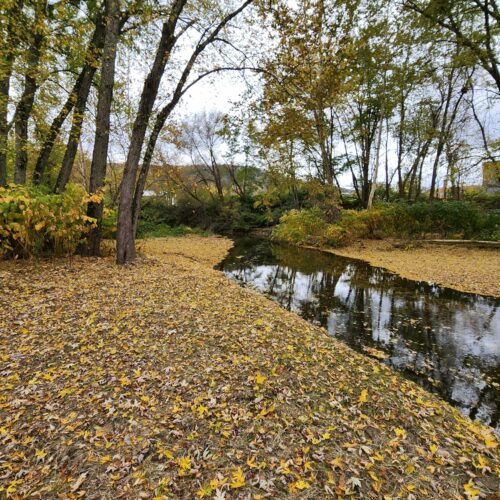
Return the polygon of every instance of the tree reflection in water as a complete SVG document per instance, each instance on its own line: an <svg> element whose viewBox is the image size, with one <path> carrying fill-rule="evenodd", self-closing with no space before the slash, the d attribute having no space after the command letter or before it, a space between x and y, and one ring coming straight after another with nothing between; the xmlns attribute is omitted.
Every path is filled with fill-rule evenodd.
<svg viewBox="0 0 500 500"><path fill-rule="evenodd" d="M307 320L323 326L333 335L359 351L374 354L429 390L436 392L467 414L499 429L500 373L500 300L459 292L427 283L408 280L382 269L372 267L364 262L315 251L274 244L266 240L244 238L236 240L235 245L227 257L219 266L229 277L258 289L289 310L296 312Z"/></svg>

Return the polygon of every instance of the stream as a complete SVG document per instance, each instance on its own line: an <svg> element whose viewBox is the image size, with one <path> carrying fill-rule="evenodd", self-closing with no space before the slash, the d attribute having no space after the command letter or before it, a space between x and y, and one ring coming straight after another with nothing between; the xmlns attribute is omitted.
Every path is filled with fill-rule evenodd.
<svg viewBox="0 0 500 500"><path fill-rule="evenodd" d="M322 326L333 336L360 352L377 358L459 408L465 414L500 430L500 300L473 294L459 292L429 283L409 280L381 268L373 267L362 261L311 250L277 244L264 239L238 238L226 258L217 267L233 280L257 290L309 321Z"/></svg>

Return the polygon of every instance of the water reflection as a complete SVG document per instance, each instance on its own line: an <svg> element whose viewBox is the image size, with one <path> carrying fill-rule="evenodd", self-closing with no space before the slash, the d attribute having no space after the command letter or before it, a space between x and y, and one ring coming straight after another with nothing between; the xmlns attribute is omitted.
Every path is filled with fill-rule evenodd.
<svg viewBox="0 0 500 500"><path fill-rule="evenodd" d="M239 239L220 267L228 276L263 292L288 309L296 312L306 319L324 327L332 334L358 350L381 358L388 364L460 408L464 413L500 429L499 415L500 377L500 300L459 292L426 283L403 279L394 274L359 261L314 251L273 244L269 240Z"/></svg>

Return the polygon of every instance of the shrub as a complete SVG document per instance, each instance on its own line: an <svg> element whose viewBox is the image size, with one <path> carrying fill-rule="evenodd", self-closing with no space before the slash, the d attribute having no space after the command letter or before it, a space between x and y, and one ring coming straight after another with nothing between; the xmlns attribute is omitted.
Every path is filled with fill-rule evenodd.
<svg viewBox="0 0 500 500"><path fill-rule="evenodd" d="M465 200L473 202L478 205L486 209L499 210L500 208L500 191L494 192L488 192L482 189L477 190L465 191Z"/></svg>
<svg viewBox="0 0 500 500"><path fill-rule="evenodd" d="M325 244L334 247L338 247L346 245L352 242L354 238L352 234L346 228L342 227L338 224L332 224L327 227L325 234Z"/></svg>
<svg viewBox="0 0 500 500"><path fill-rule="evenodd" d="M117 223L117 211L106 207L104 209L103 217L101 223L101 235L103 239L113 239L116 237Z"/></svg>
<svg viewBox="0 0 500 500"><path fill-rule="evenodd" d="M143 221L138 223L137 234L137 238L141 239L144 238L173 237L177 237L184 236L188 234L196 234L200 236L207 236L211 233L197 228L193 228L183 225L172 227L164 223L156 224Z"/></svg>
<svg viewBox="0 0 500 500"><path fill-rule="evenodd" d="M435 237L498 240L500 235L500 210L485 210L476 204L468 202L450 201L438 201L434 203L422 202L412 204L404 203L383 204L369 210L358 211L354 210L344 210L339 221L334 224L328 224L319 209L311 209L299 211L293 210L284 215L273 232L273 239L299 244L341 246L358 239L368 239L390 237L416 238Z"/></svg>
<svg viewBox="0 0 500 500"><path fill-rule="evenodd" d="M86 216L86 208L88 201L101 200L100 196L88 196L82 189L70 184L64 194L52 194L41 188L14 186L7 188L0 188L0 255L4 257L26 257L47 254L69 254L74 252L81 241L84 234L95 224L95 220Z"/></svg>
<svg viewBox="0 0 500 500"><path fill-rule="evenodd" d="M486 210L476 203L460 201L440 201L432 203L423 202L412 204L403 203L392 205L394 220L394 226L391 234L397 236L419 237L434 236L450 238L478 238L493 239L495 231L500 227L499 211Z"/></svg>
<svg viewBox="0 0 500 500"><path fill-rule="evenodd" d="M195 227L220 233L227 233L248 231L256 227L264 227L269 225L266 215L266 208L261 205L254 207L254 199L242 200L237 197L228 197L222 202L208 198L201 203L186 196L180 196L175 200L177 204L173 205L160 196L144 198L141 210L140 223L148 223L151 230L155 226L167 225L171 227L184 226Z"/></svg>
<svg viewBox="0 0 500 500"><path fill-rule="evenodd" d="M325 235L328 225L324 219L321 212L317 207L312 209L296 210L291 210L281 217L279 225L273 230L272 237L274 240L290 242L290 243L299 244L322 245L325 241Z"/></svg>

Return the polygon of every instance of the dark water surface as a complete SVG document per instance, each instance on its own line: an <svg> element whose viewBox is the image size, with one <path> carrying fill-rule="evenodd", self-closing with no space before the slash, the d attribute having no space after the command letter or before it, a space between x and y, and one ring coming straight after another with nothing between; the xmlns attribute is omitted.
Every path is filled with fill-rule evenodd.
<svg viewBox="0 0 500 500"><path fill-rule="evenodd" d="M456 291L431 284L404 279L392 273L357 260L305 249L274 244L267 240L244 238L235 240L235 245L226 258L218 267L229 277L257 289L307 320L324 327L334 336L357 350L377 357L429 390L437 393L467 414L500 430L500 300Z"/></svg>

